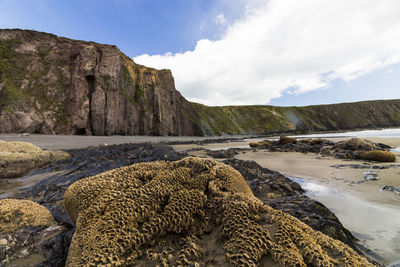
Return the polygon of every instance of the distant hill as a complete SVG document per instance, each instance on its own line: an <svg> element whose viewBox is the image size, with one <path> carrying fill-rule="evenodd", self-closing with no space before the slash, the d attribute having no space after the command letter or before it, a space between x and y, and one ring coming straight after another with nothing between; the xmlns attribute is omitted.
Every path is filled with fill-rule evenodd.
<svg viewBox="0 0 400 267"><path fill-rule="evenodd" d="M204 134L208 135L223 134L253 134L287 132L336 131L341 130L400 127L400 100L376 100L351 103L297 107L257 106L235 106L211 107L195 103L190 103L198 115L194 120L201 128Z"/></svg>
<svg viewBox="0 0 400 267"><path fill-rule="evenodd" d="M375 101L302 107L242 106L211 107L189 102L175 89L174 80L169 70L157 70L137 64L119 50L116 46L73 40L41 32L14 29L16 30L0 30L0 133L18 133L22 132L52 134L119 135L206 135L233 134L263 134L270 133L338 130L345 130L361 128L400 127L400 100Z"/></svg>

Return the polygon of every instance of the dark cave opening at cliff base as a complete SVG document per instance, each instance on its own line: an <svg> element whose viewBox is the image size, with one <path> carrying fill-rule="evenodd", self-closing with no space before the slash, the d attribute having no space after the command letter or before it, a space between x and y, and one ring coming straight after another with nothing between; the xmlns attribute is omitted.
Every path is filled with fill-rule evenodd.
<svg viewBox="0 0 400 267"><path fill-rule="evenodd" d="M95 90L95 76L93 75L87 75L85 78L87 82L88 89L88 93L89 105L88 125L90 128L91 129L80 128L75 130L75 135L84 135L90 133L92 133L92 95Z"/></svg>

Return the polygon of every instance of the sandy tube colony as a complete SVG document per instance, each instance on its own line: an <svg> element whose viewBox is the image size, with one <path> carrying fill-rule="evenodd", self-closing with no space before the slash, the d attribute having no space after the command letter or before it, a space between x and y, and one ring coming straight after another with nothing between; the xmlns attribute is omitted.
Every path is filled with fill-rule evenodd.
<svg viewBox="0 0 400 267"><path fill-rule="evenodd" d="M265 205L254 196L242 176L232 168L213 160L190 157L176 162L163 162L141 163L113 170L78 181L70 186L66 192L64 202L69 215L76 224L76 228L68 255L67 266L98 265L122 266L131 264L172 266L176 265L189 266L194 265L219 266L232 264L236 266L267 266L274 263L286 266L372 266L367 259L359 255L346 245L312 229L292 216Z"/></svg>

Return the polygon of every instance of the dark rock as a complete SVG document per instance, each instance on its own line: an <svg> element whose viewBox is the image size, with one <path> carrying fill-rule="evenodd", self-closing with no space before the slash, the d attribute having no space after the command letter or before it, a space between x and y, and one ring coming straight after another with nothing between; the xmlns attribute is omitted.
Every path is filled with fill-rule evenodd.
<svg viewBox="0 0 400 267"><path fill-rule="evenodd" d="M390 154L388 157L395 160L395 155L387 151L389 146L379 143L375 143L368 140L364 140L357 138L353 138L348 140L337 142L335 143L326 139L302 139L298 142L282 142L281 140L273 141L268 141L269 145L267 149L272 152L285 151L285 152L318 153L323 156L331 156L340 159L360 159L369 160L369 158L365 156L365 152L369 153L376 152L376 154ZM256 149L258 147L252 146Z"/></svg>
<svg viewBox="0 0 400 267"><path fill-rule="evenodd" d="M391 185L389 186L384 186L380 189L382 190L389 191L396 193L400 195L400 188L398 187L396 187Z"/></svg>
<svg viewBox="0 0 400 267"><path fill-rule="evenodd" d="M384 169L395 168L399 168L400 166L400 165L395 164L385 165L372 165L368 163L363 163L365 164L345 164L333 165L330 167L339 168L337 169L345 168L364 169Z"/></svg>
<svg viewBox="0 0 400 267"><path fill-rule="evenodd" d="M20 252L28 247L27 251L28 255L40 253L41 257L41 262L38 266L64 266L73 232L75 228L66 212L63 201L66 188L74 182L83 178L95 175L103 172L109 170L139 162L143 162L163 160L171 161L183 158L186 154L174 152L170 147L159 145L148 144L129 144L106 146L92 147L85 149L80 149L68 150L71 158L61 162L54 163L49 167L32 172L30 175L56 173L46 179L40 181L31 187L25 189L15 197L23 199L30 199L48 208L59 225L55 230L50 231L52 237L49 237L49 229L35 228L31 228L22 230L11 236L6 239L14 240L15 244L11 250L7 250L7 255L16 259L21 258ZM0 244L0 256L5 253ZM0 233L0 240L5 236Z"/></svg>
<svg viewBox="0 0 400 267"><path fill-rule="evenodd" d="M229 148L231 149L221 150L207 150L206 154L214 158L232 158L236 155L239 154L239 151L244 151L249 149L245 149Z"/></svg>
<svg viewBox="0 0 400 267"><path fill-rule="evenodd" d="M286 212L299 219L310 226L315 230L318 230L334 238L342 241L350 246L354 249L359 252L354 243L355 239L353 235L344 227L333 213L321 203L312 199L307 196L303 195L304 191L300 185L278 172L262 167L254 161L246 161L235 159L230 159L223 162L231 166L240 172L247 181L255 196L262 200L265 203L276 209Z"/></svg>
<svg viewBox="0 0 400 267"><path fill-rule="evenodd" d="M55 225L48 227L39 226L33 227L26 227L15 232L11 233L0 233L0 240L6 240L7 244L5 247L0 244L0 267L2 262L9 266L62 266L67 254L60 254L59 245L60 247L59 236L65 235L66 228L62 226ZM51 255L54 255L57 254L57 258L51 257Z"/></svg>
<svg viewBox="0 0 400 267"><path fill-rule="evenodd" d="M373 171L371 169L368 171L363 173L363 174L365 181L369 181L380 180L380 177L379 177L377 172Z"/></svg>

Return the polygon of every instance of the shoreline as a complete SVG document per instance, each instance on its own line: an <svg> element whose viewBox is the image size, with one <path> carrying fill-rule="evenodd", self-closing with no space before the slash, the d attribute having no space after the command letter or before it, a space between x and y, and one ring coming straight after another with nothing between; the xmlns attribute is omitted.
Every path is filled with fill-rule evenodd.
<svg viewBox="0 0 400 267"><path fill-rule="evenodd" d="M268 152L261 150L255 152L249 149L242 152L235 157L242 160L254 160L263 167L280 172L286 176L301 178L308 182L327 187L345 196L350 195L352 200L359 199L363 204L381 207L396 212L395 208L400 207L400 196L392 192L380 192L379 189L384 185L392 185L400 187L400 167L378 170L381 180L375 181L363 182L363 172L369 169L354 169L348 166L352 164L361 164L365 161L352 161L328 158L322 158L312 153L305 154L294 152ZM83 152L90 147L98 145L100 150L106 142L108 145L124 143L134 139L136 144L152 142L172 148L177 152L182 152L192 148L204 148L212 150L225 149L235 147L248 147L249 142L255 140L265 140L261 137L238 136L227 138L227 136L209 137L142 137L138 136L132 137L115 136L111 137L97 137L89 136L78 142L71 142L82 138L82 136L53 136L34 135L22 137L15 134L6 136L11 139L32 142L32 140L49 148L68 146L81 146L84 142L88 147L83 148ZM400 252L400 235L396 236L395 244L382 243L382 235L387 237L388 233L378 232L371 235L356 228L366 221L360 221L352 216L343 216L341 210L332 206L333 200L320 198L310 195L311 199L315 199L325 205L336 215L346 228L350 230L361 242L362 246L372 251L371 256L378 255L379 261L388 264L398 261L393 252L381 252L387 247L393 247ZM400 146L400 138L360 137L376 142L385 143L392 146ZM400 220L388 217L381 219L394 221L400 226ZM380 244L380 249L369 242L371 238ZM350 138L336 137L327 139L337 141ZM391 163L373 163L373 165L385 166ZM24 186L29 186L41 180L37 179ZM200 151L193 151L200 156L206 156ZM345 165L334 169L333 165ZM0 139L4 139L4 135L0 135ZM91 144L87 144L87 140L91 140ZM356 221L352 224L348 224L352 220ZM379 225L379 220L373 223Z"/></svg>
<svg viewBox="0 0 400 267"><path fill-rule="evenodd" d="M261 149L256 151L250 150L240 152L235 158L243 160L252 160L266 168L277 171L288 177L300 178L317 187L324 187L329 194L314 194L310 191L308 196L324 204L336 215L346 228L350 230L359 240L366 253L387 265L398 263L400 251L400 235L397 229L400 224L400 196L393 192L380 190L384 186L389 184L400 188L400 162L388 163L367 162L362 160L345 160L328 157L321 157L315 153L283 152L271 152ZM242 142L236 142L224 144L216 144L196 145L191 154L199 156L207 156L206 152L200 148L212 150L242 147L247 139ZM366 137L362 136L361 139L366 139L374 142L387 144L393 147L400 147L400 137ZM385 169L374 169L382 179L375 181L364 181L364 174L372 166L389 168ZM178 151L184 151L188 149L189 145L176 145L172 147ZM353 137L332 137L327 139L334 141L340 141L352 138ZM340 198L334 198L335 194L347 199L352 205L347 205L347 202L340 202ZM250 141L261 141L266 138L257 138ZM354 168L353 165L358 165L365 168ZM399 157L400 152L393 152Z"/></svg>

